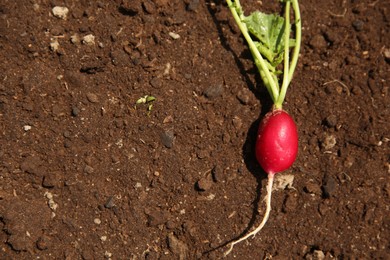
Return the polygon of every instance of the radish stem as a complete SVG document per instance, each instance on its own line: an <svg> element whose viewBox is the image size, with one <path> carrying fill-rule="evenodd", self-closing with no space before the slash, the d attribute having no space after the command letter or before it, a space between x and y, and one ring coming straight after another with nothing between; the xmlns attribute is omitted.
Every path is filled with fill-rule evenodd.
<svg viewBox="0 0 390 260"><path fill-rule="evenodd" d="M258 227L243 237L237 240L230 243L230 247L229 248L224 254L224 256L227 256L232 250L234 246L235 245L247 239L251 236L253 236L253 237L263 228L267 221L269 217L271 209L271 196L274 178L275 173L269 173L268 176L267 193L265 198L266 202L266 211L262 221Z"/></svg>
<svg viewBox="0 0 390 260"><path fill-rule="evenodd" d="M283 81L279 97L275 104L275 108L280 109L282 108L283 101L284 101L288 86L290 82L289 77L289 50L290 28L290 1L286 1L285 14L285 35L284 33L285 38L284 59L284 64Z"/></svg>
<svg viewBox="0 0 390 260"><path fill-rule="evenodd" d="M288 87L292 79L297 63L301 45L301 18L298 0L285 0L286 7L284 21L285 19L284 48L284 73L282 87L280 88L277 78L272 76L271 72L273 68L270 70L269 65L263 57L249 33L248 28L244 20L246 18L244 14L239 0L226 0L228 6L231 11L236 22L248 44L249 48L255 59L255 63L276 108L281 109L285 98ZM290 44L290 6L291 4L294 13L295 37L295 47L294 45L291 62L289 58Z"/></svg>
<svg viewBox="0 0 390 260"><path fill-rule="evenodd" d="M295 18L295 38L296 44L293 51L292 59L290 64L289 79L289 83L291 82L296 66L299 55L301 44L302 25L301 20L299 5L297 0L292 0L292 5L294 13Z"/></svg>
<svg viewBox="0 0 390 260"><path fill-rule="evenodd" d="M247 27L242 21L243 15L242 9L239 0L235 0L234 3L230 0L226 0L229 7L235 20L247 42L251 52L255 55L256 59L255 61L260 73L265 72L265 79L269 82L263 82L267 88L274 103L277 101L279 94L277 82L274 81L268 68L263 58L249 34Z"/></svg>
<svg viewBox="0 0 390 260"><path fill-rule="evenodd" d="M275 108L281 108L284 101L287 89L292 79L296 66L299 55L301 44L301 19L299 6L297 0L291 0L295 18L295 38L296 44L293 51L291 62L289 65L286 65L289 59L288 54L288 50L289 49L285 48L284 69L284 76L281 91L278 99L275 104ZM285 37L286 41L286 45L284 46L289 46L290 24L290 1L286 1L286 6L285 20L286 28L286 33ZM286 74L288 74L288 78L286 78ZM287 72L285 71L287 66Z"/></svg>

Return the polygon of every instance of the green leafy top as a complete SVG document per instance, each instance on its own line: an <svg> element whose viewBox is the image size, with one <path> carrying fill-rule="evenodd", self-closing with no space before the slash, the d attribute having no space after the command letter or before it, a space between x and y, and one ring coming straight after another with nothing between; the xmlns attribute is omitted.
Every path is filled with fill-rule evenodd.
<svg viewBox="0 0 390 260"><path fill-rule="evenodd" d="M276 108L281 108L286 94L287 89L292 79L294 71L296 67L300 49L301 41L301 18L299 9L298 0L280 0L285 6L285 13L284 17L274 14L267 14L257 11L254 12L248 16L245 16L239 0L226 0L235 20L243 35L247 41L255 62L265 86L270 94ZM295 38L290 37L291 28L290 19L290 8L291 4L294 12L294 16ZM283 75L282 86L279 86L279 76ZM283 67L283 71L278 70L279 65L284 61ZM290 60L290 48L293 47L292 56Z"/></svg>
<svg viewBox="0 0 390 260"><path fill-rule="evenodd" d="M270 62L273 67L275 67L280 64L283 60L283 56L285 45L285 19L279 15L271 14L266 14L259 11L256 11L251 14L243 19L243 21L246 25L250 33L256 37L259 41L255 42L256 46L262 55ZM293 47L295 43L294 39L290 39L289 47Z"/></svg>

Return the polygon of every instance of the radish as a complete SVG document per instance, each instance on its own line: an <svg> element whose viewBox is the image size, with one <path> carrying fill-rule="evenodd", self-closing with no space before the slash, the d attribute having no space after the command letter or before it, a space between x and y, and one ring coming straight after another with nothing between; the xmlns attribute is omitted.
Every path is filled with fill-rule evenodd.
<svg viewBox="0 0 390 260"><path fill-rule="evenodd" d="M268 175L267 193L265 198L266 204L266 212L259 226L244 236L228 244L230 248L225 252L225 256L229 254L235 245L255 235L263 228L269 217L271 209L271 196L273 183L275 174L281 172L290 168L296 158L298 151L298 136L296 124L292 118L282 107L288 87L292 79L299 55L301 39L301 21L298 0L284 0L285 6L285 14L284 18L274 14L265 14L257 11L248 16L244 15L241 5L239 0L226 0L235 20L248 44L261 77L273 101L274 105L273 110L267 113L259 125L255 149L256 158L262 168ZM294 12L295 20L295 38L290 40L290 7L291 3ZM280 88L278 76L283 74L282 86ZM289 57L290 47L294 47L291 62ZM277 67L283 61L283 72L279 71ZM251 35L255 36L256 41L252 40Z"/></svg>
<svg viewBox="0 0 390 260"><path fill-rule="evenodd" d="M297 155L298 147L298 135L295 123L291 117L285 110L276 109L266 114L259 127L257 140L256 143L256 159L265 171L270 175L287 170L293 163Z"/></svg>

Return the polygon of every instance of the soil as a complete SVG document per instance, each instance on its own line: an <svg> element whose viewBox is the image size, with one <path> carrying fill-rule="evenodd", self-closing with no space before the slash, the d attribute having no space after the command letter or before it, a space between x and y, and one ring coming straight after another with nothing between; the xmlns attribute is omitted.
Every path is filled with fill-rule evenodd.
<svg viewBox="0 0 390 260"><path fill-rule="evenodd" d="M257 73L247 47L224 1L186 0L117 0L107 1L43 0L15 1L5 0L0 2L0 254L3 259L221 259L227 243L245 234L259 223L265 210L263 200L267 179L254 158L254 145L259 119L271 108L271 101ZM271 216L264 229L255 237L237 245L227 259L388 259L390 252L390 149L390 107L389 88L390 74L389 1L306 0L300 2L303 21L303 45L299 62L284 107L294 117L299 129L299 156L291 169L276 176L290 180L273 192ZM281 12L278 1L241 1L247 11ZM147 95L157 99L148 103L136 102ZM56 6L68 7L69 13L57 12Z"/></svg>

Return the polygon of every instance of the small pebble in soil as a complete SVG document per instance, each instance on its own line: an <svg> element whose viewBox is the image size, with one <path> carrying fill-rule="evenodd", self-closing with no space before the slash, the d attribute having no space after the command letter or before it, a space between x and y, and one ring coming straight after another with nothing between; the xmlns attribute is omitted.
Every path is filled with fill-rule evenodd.
<svg viewBox="0 0 390 260"><path fill-rule="evenodd" d="M160 225L165 224L168 220L168 215L163 213L160 209L145 209L145 213L147 216L147 222L148 226L152 227L156 227Z"/></svg>
<svg viewBox="0 0 390 260"><path fill-rule="evenodd" d="M167 238L168 244L168 246L172 252L176 257L173 258L177 259L188 259L188 252L189 250L187 245L176 237L173 233L170 233Z"/></svg>
<svg viewBox="0 0 390 260"><path fill-rule="evenodd" d="M88 31L90 30L88 26L82 25L79 27L79 32L84 33L90 32Z"/></svg>
<svg viewBox="0 0 390 260"><path fill-rule="evenodd" d="M360 63L361 62L359 58L355 56L347 56L345 60L348 65L356 65Z"/></svg>
<svg viewBox="0 0 390 260"><path fill-rule="evenodd" d="M58 36L64 34L64 28L61 26L57 26L59 25L55 26L50 30L51 35L56 36Z"/></svg>
<svg viewBox="0 0 390 260"><path fill-rule="evenodd" d="M62 19L66 19L69 12L69 9L67 7L55 6L52 10L53 15L58 18Z"/></svg>
<svg viewBox="0 0 390 260"><path fill-rule="evenodd" d="M341 42L341 35L337 33L334 31L326 31L324 37L325 35L326 40L331 44L335 44L339 42L340 40Z"/></svg>
<svg viewBox="0 0 390 260"><path fill-rule="evenodd" d="M36 243L36 247L40 250L44 250L48 249L48 238L44 236L40 236L42 237L39 237Z"/></svg>
<svg viewBox="0 0 390 260"><path fill-rule="evenodd" d="M115 203L114 196L110 196L107 200L104 205L104 207L109 209L115 206Z"/></svg>
<svg viewBox="0 0 390 260"><path fill-rule="evenodd" d="M344 167L349 168L355 163L355 158L353 156L347 155L346 159L344 160L343 165Z"/></svg>
<svg viewBox="0 0 390 260"><path fill-rule="evenodd" d="M356 19L358 20L353 21L352 25L357 32L358 30L358 32L363 30L364 26L364 22L362 20Z"/></svg>
<svg viewBox="0 0 390 260"><path fill-rule="evenodd" d="M50 49L55 52L59 50L59 46L60 46L57 38L52 38L54 39L51 39L50 45Z"/></svg>
<svg viewBox="0 0 390 260"><path fill-rule="evenodd" d="M179 39L180 37L180 35L174 32L170 32L168 33L171 38L175 40Z"/></svg>
<svg viewBox="0 0 390 260"><path fill-rule="evenodd" d="M390 48L386 48L383 50L383 54L387 62L389 62L390 60Z"/></svg>
<svg viewBox="0 0 390 260"><path fill-rule="evenodd" d="M34 108L34 104L32 102L26 101L28 102L24 102L22 105L23 109L24 109L31 112L31 110L32 112Z"/></svg>
<svg viewBox="0 0 390 260"><path fill-rule="evenodd" d="M63 108L63 107L58 104L54 104L52 108L52 113L54 117L59 117L64 115Z"/></svg>
<svg viewBox="0 0 390 260"><path fill-rule="evenodd" d="M55 172L50 172L45 175L43 179L42 186L46 188L50 188L57 187L60 185L60 173L58 173L54 171Z"/></svg>
<svg viewBox="0 0 390 260"><path fill-rule="evenodd" d="M234 119L233 117L232 122L235 128L239 130L240 129L242 128L243 122L242 124L242 119L240 117L236 116L234 116Z"/></svg>
<svg viewBox="0 0 390 260"><path fill-rule="evenodd" d="M87 93L87 95L86 95L89 102L94 103L98 103L99 101L99 100L96 94L92 93Z"/></svg>
<svg viewBox="0 0 390 260"><path fill-rule="evenodd" d="M187 11L196 11L198 8L199 4L199 0L192 0L188 3L187 7Z"/></svg>
<svg viewBox="0 0 390 260"><path fill-rule="evenodd" d="M87 34L89 35L85 35L82 39L82 43L88 45L95 45L95 36L91 34Z"/></svg>
<svg viewBox="0 0 390 260"><path fill-rule="evenodd" d="M150 14L154 14L156 11L156 7L154 3L150 0L145 0L142 2L142 6L146 13Z"/></svg>
<svg viewBox="0 0 390 260"><path fill-rule="evenodd" d="M323 251L319 250L314 250L313 253L307 254L305 258L307 260L321 260L325 259L325 253L324 255Z"/></svg>
<svg viewBox="0 0 390 260"><path fill-rule="evenodd" d="M25 125L24 127L23 125L23 130L27 132L27 131L31 130L32 127L29 125Z"/></svg>
<svg viewBox="0 0 390 260"><path fill-rule="evenodd" d="M197 153L198 160L199 159L203 159L208 157L209 156L209 152L208 151L203 149L204 150L199 150Z"/></svg>
<svg viewBox="0 0 390 260"><path fill-rule="evenodd" d="M125 66L129 63L129 59L128 55L124 51L120 49L117 49L110 52L111 61L113 65L118 66Z"/></svg>
<svg viewBox="0 0 390 260"><path fill-rule="evenodd" d="M151 82L149 82L152 87L158 89L160 89L162 86L162 81L161 79L157 77L153 77L150 81Z"/></svg>
<svg viewBox="0 0 390 260"><path fill-rule="evenodd" d="M318 206L318 212L322 215L320 216L325 216L329 211L331 209L328 204L325 201Z"/></svg>
<svg viewBox="0 0 390 260"><path fill-rule="evenodd" d="M222 85L212 85L205 89L203 93L207 98L212 99L219 97L223 94L224 89Z"/></svg>
<svg viewBox="0 0 390 260"><path fill-rule="evenodd" d="M163 120L163 124L171 123L174 122L174 118L170 115L166 116Z"/></svg>
<svg viewBox="0 0 390 260"><path fill-rule="evenodd" d="M196 188L200 191L205 191L209 190L212 186L213 182L211 178L209 177L211 176L206 176L197 181L196 186Z"/></svg>
<svg viewBox="0 0 390 260"><path fill-rule="evenodd" d="M111 162L115 164L119 163L120 161L120 157L117 155L113 155L115 154L111 155Z"/></svg>
<svg viewBox="0 0 390 260"><path fill-rule="evenodd" d="M172 130L167 130L160 134L161 141L166 148L171 148L173 147L174 139L174 134Z"/></svg>
<svg viewBox="0 0 390 260"><path fill-rule="evenodd" d="M326 135L324 139L321 143L322 148L326 151L328 151L335 147L336 143L337 145L336 137L334 135L330 134L328 135Z"/></svg>
<svg viewBox="0 0 390 260"><path fill-rule="evenodd" d="M282 207L283 212L291 212L295 211L298 205L298 200L296 195L294 194L288 194L285 199L283 205L283 209Z"/></svg>
<svg viewBox="0 0 390 260"><path fill-rule="evenodd" d="M326 126L331 128L336 126L338 121L337 120L337 116L335 115L328 115L330 116L326 117L324 121Z"/></svg>
<svg viewBox="0 0 390 260"><path fill-rule="evenodd" d="M64 143L64 147L66 148L70 148L72 146L72 142L69 140L65 140Z"/></svg>
<svg viewBox="0 0 390 260"><path fill-rule="evenodd" d="M122 14L127 14L125 15L133 16L137 14L141 11L141 6L139 2L138 1L134 1L130 0L131 1L122 1L121 5L120 6L120 10Z"/></svg>
<svg viewBox="0 0 390 260"><path fill-rule="evenodd" d="M95 224L100 225L101 224L101 220L99 218L95 218L94 221Z"/></svg>
<svg viewBox="0 0 390 260"><path fill-rule="evenodd" d="M58 204L54 201L54 197L52 193L49 192L45 192L44 196L48 199L48 204L49 208L53 211L56 211L57 207L58 209ZM53 216L55 216L54 214Z"/></svg>
<svg viewBox="0 0 390 260"><path fill-rule="evenodd" d="M357 96L361 96L363 94L363 90L358 86L356 85L352 88L351 92L353 92L351 93Z"/></svg>
<svg viewBox="0 0 390 260"><path fill-rule="evenodd" d="M171 230L176 228L177 227L176 223L172 220L168 220L166 223L166 227L167 229L171 229Z"/></svg>
<svg viewBox="0 0 390 260"><path fill-rule="evenodd" d="M77 116L79 115L80 111L81 110L77 107L72 107L72 116L76 117Z"/></svg>
<svg viewBox="0 0 390 260"><path fill-rule="evenodd" d="M238 92L237 96L236 96L239 101L244 105L248 105L250 102L251 96L251 92L249 90L245 89L243 89Z"/></svg>
<svg viewBox="0 0 390 260"><path fill-rule="evenodd" d="M323 194L322 193L321 187L320 185L315 183L310 182L306 184L304 188L304 191L310 194L319 195Z"/></svg>
<svg viewBox="0 0 390 260"><path fill-rule="evenodd" d="M231 139L231 137L229 133L225 132L224 134L223 132L222 139L223 143L226 144L230 143Z"/></svg>
<svg viewBox="0 0 390 260"><path fill-rule="evenodd" d="M309 44L313 49L318 50L325 49L327 47L327 43L325 39L321 34L317 34L310 40Z"/></svg>
<svg viewBox="0 0 390 260"><path fill-rule="evenodd" d="M328 94L332 95L337 94L341 94L343 91L343 87L338 85L336 86L333 85L335 84L327 84L325 88L325 92Z"/></svg>
<svg viewBox="0 0 390 260"><path fill-rule="evenodd" d="M222 181L222 178L223 172L220 166L218 165L216 165L212 168L211 173L213 181L218 182Z"/></svg>
<svg viewBox="0 0 390 260"><path fill-rule="evenodd" d="M40 9L40 5L36 3L34 3L33 6L33 10L35 11L39 11Z"/></svg>
<svg viewBox="0 0 390 260"><path fill-rule="evenodd" d="M84 172L88 174L92 174L94 172L94 168L88 165L86 165L84 169Z"/></svg>
<svg viewBox="0 0 390 260"><path fill-rule="evenodd" d="M324 179L322 187L323 195L324 198L329 198L334 195L337 189L337 185L338 187L336 180L331 176L327 174Z"/></svg>

